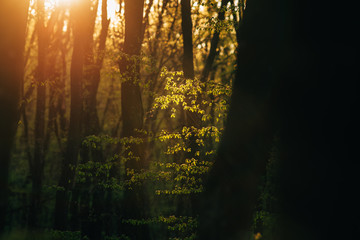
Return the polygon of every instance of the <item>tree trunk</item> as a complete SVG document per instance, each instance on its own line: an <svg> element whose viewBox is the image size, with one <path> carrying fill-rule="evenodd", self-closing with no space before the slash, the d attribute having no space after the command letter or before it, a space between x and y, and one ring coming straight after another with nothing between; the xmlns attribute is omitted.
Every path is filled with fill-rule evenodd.
<svg viewBox="0 0 360 240"><path fill-rule="evenodd" d="M125 0L125 39L123 51L124 55L120 62L120 71L123 77L121 87L121 110L123 123L122 128L122 137L138 136L136 129L143 129L143 109L140 85L139 86L140 74L140 54L142 42L143 15L144 7L144 0ZM125 189L123 208L123 219L141 219L146 217L147 203L145 196L144 187L140 186L132 189ZM148 226L134 226L130 224L122 224L120 231L126 234L132 239L145 239L149 238ZM140 160L131 159L126 162L126 168L134 169L136 172L146 167L141 146L135 144L131 146L131 150L135 156L139 156Z"/></svg>
<svg viewBox="0 0 360 240"><path fill-rule="evenodd" d="M121 103L123 123L122 132L122 136L127 137L135 135L135 129L142 129L143 125L143 110L140 87L138 82L140 79L140 52L142 43L141 41L144 0L127 0L125 3L125 39L123 51L124 55L120 63L120 69L125 81L121 85Z"/></svg>
<svg viewBox="0 0 360 240"><path fill-rule="evenodd" d="M193 27L191 15L191 0L181 0L181 22L183 41L183 63L182 65L184 74L184 78L189 79L194 79L195 77L194 69L193 42ZM196 210L192 204L196 205L195 199L197 197L193 195L189 197L185 195L179 195L178 199L177 208L177 215L186 215L190 214L195 215ZM185 118L183 123L181 123L183 126L199 128L201 127L201 116L199 113L186 110L182 110ZM195 153L199 150L199 146L196 142L196 138L193 133L189 138L186 144L191 150L191 152L185 154L185 158L190 159L196 157ZM190 106L192 99L188 98L185 102ZM196 103L199 103L199 99L202 97L199 95ZM189 210L187 206L191 206Z"/></svg>
<svg viewBox="0 0 360 240"><path fill-rule="evenodd" d="M204 83L206 83L207 80L212 69L213 64L215 60L217 49L220 38L220 30L222 29L215 28L213 36L212 35L210 50L207 59L206 59L204 68L201 75L200 81ZM225 15L226 7L230 0L222 0L220 10L218 14L218 21L220 22L224 20L225 19Z"/></svg>
<svg viewBox="0 0 360 240"><path fill-rule="evenodd" d="M191 11L191 1L189 0L181 0L181 14L182 20L181 24L182 28L183 44L184 53L183 54L183 65L184 77L188 79L193 79L194 77L193 50L192 28Z"/></svg>
<svg viewBox="0 0 360 240"><path fill-rule="evenodd" d="M236 75L226 129L203 197L203 211L200 221L200 239L249 239L254 207L258 196L258 185L268 159L273 137L275 133L279 136L279 156L278 195L279 207L276 239L352 239L359 235L355 217L359 215L358 196L354 194L350 197L346 197L358 186L358 164L359 124L359 115L354 111L359 105L358 65L353 54L358 47L359 37L354 31L358 23L356 15L357 7L346 5L339 6L336 23L328 23L333 15L331 11L336 1L279 1L256 0L248 2L240 32ZM334 27L338 31L334 35Z"/></svg>
<svg viewBox="0 0 360 240"><path fill-rule="evenodd" d="M37 78L37 87L36 85L37 92L36 103L35 126L35 130L34 135L35 139L34 144L34 156L30 165L30 170L32 182L32 189L30 199L31 204L29 209L28 226L30 231L35 230L38 225L38 217L41 211L41 195L43 171L45 158L44 149L45 125L45 112L46 90L46 73L45 75L46 67L47 39L44 14L45 16L44 1L42 0L37 0L37 22L38 44L38 55Z"/></svg>
<svg viewBox="0 0 360 240"><path fill-rule="evenodd" d="M8 182L8 174L11 150L12 145L17 126L17 122L19 115L19 106L20 86L23 76L23 56L25 41L25 31L27 19L27 13L29 4L28 0L18 1L10 0L0 1L0 90L0 175L0 234L3 232L6 221L6 214L8 207L8 199L9 195Z"/></svg>
<svg viewBox="0 0 360 240"><path fill-rule="evenodd" d="M192 27L191 10L191 0L181 0L181 17L182 21L181 24L182 28L183 44L183 67L184 77L187 79L194 79L195 75L194 76L193 42L192 31L193 31ZM200 127L201 123L201 116L197 113L186 111L185 114L185 125L188 126ZM190 148L192 149L192 153L194 153L198 147L194 139L190 139ZM190 105L190 102L187 103Z"/></svg>
<svg viewBox="0 0 360 240"><path fill-rule="evenodd" d="M271 2L260 1L263 15L254 13L250 7L245 16L241 31L243 35L238 45L237 66L233 91L227 124L207 186L204 198L212 199L205 202L203 209L207 209L200 219L200 239L247 239L251 235L250 228L252 221L254 207L258 196L257 187L264 172L274 133L274 123L271 117L272 98L271 85L273 80L268 67L275 63L270 61L268 57L273 53L274 49L267 47L274 42L270 38L273 25L269 16L269 9L274 9ZM252 33L261 32L260 38ZM260 44L269 41L268 45Z"/></svg>
<svg viewBox="0 0 360 240"><path fill-rule="evenodd" d="M98 135L100 132L100 124L97 109L97 94L100 81L100 73L103 63L105 52L105 45L110 21L107 16L107 0L102 0L101 21L102 25L97 48L94 45L94 41L93 37L94 33L94 27L97 14L97 10L98 6L95 6L91 14L91 27L87 36L86 49L86 54L84 79L83 118L83 136ZM87 236L90 240L96 240L101 238L102 226L101 212L105 207L103 203L105 201L102 198L105 193L104 188L97 186L91 186L95 189L90 197L86 187L83 190L81 187L85 184L80 184L80 203L81 229L82 234ZM99 145L96 149L86 146L82 146L81 153L82 163L85 163L91 160L95 162L103 162L104 160L103 151ZM91 182L85 182L86 186L90 186Z"/></svg>
<svg viewBox="0 0 360 240"><path fill-rule="evenodd" d="M80 0L72 6L71 14L73 22L73 27L74 43L70 75L71 81L71 104L69 130L68 135L67 144L63 161L59 183L59 187L63 188L62 190L58 190L56 194L55 215L55 229L65 230L67 226L67 222L69 202L69 193L74 182L74 171L72 167L77 165L78 156L81 143L81 127L82 105L82 91L83 71L85 56L85 51L84 47L86 43L87 30L88 22L87 23L88 17L85 15L89 12L83 10L89 8L90 8L88 0Z"/></svg>

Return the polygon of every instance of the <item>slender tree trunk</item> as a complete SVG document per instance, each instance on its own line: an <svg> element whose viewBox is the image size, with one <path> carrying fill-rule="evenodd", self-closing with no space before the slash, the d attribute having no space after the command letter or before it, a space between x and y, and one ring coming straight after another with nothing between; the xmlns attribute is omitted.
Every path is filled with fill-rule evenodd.
<svg viewBox="0 0 360 240"><path fill-rule="evenodd" d="M141 93L139 82L140 78L140 54L142 42L143 14L144 8L144 0L125 0L125 39L123 51L124 55L120 62L120 71L123 77L123 81L121 85L121 104L123 125L122 126L122 137L139 136L135 130L143 128L143 109ZM146 217L147 203L143 186L125 190L123 209L124 219L141 219ZM147 226L136 227L129 224L122 224L121 231L133 239L149 239ZM134 145L130 147L134 155L139 157L140 160L131 159L126 162L126 168L134 169L136 172L146 167L142 150L140 145Z"/></svg>
<svg viewBox="0 0 360 240"><path fill-rule="evenodd" d="M83 105L83 124L84 136L86 136L98 133L100 128L99 119L97 113L97 102L96 98L98 87L100 80L100 72L101 66L98 66L95 58L97 53L94 49L94 41L93 37L95 28L95 22L99 3L97 0L93 9L84 9L84 11L88 11L88 26L86 37L85 51L84 74L84 82Z"/></svg>
<svg viewBox="0 0 360 240"><path fill-rule="evenodd" d="M143 24L142 25L143 17L144 0L127 0L125 3L125 39L123 52L125 56L122 59L120 63L120 70L124 77L124 81L121 85L121 102L123 122L122 132L122 136L127 137L135 135L135 129L142 129L143 125L143 110L140 87L138 82L140 77L140 61L141 39Z"/></svg>
<svg viewBox="0 0 360 240"><path fill-rule="evenodd" d="M183 44L183 67L184 77L187 79L194 79L195 76L194 71L193 47L193 40L192 31L193 31L191 15L191 0L181 0L181 17L182 21L181 24L182 28ZM200 127L201 122L201 118L199 114L187 111L185 113L185 125L189 126ZM190 144L192 148L193 153L197 150L197 146L195 143L194 139L190 139ZM190 102L187 103L190 104Z"/></svg>
<svg viewBox="0 0 360 240"><path fill-rule="evenodd" d="M205 61L205 65L203 69L201 74L200 81L205 84L205 89L207 89L207 82L210 74L210 80L213 80L216 72L216 66L214 69L214 63L215 59L218 54L217 50L220 39L220 37L221 29L215 27L214 31L210 44L210 49L207 57ZM221 3L220 10L219 10L217 18L219 22L223 21L225 19L225 15L227 8L227 6L230 1L231 0L222 0ZM211 105L209 116L210 114L210 122L211 126L215 126L215 104ZM209 149L213 149L214 144L212 139L210 138L208 141ZM214 102L214 95L210 92L209 98L211 102Z"/></svg>
<svg viewBox="0 0 360 240"><path fill-rule="evenodd" d="M19 116L19 106L20 86L23 76L23 56L25 41L25 31L27 19L27 13L29 4L28 0L17 1L11 0L4 0L0 2L0 91L0 176L0 235L3 231L6 223L6 214L8 207L8 199L9 195L8 182L8 175L11 149L15 132L17 127L17 120Z"/></svg>
<svg viewBox="0 0 360 240"><path fill-rule="evenodd" d="M67 144L63 161L59 183L59 187L63 188L62 190L58 190L56 194L55 215L55 229L64 230L67 226L67 222L69 202L69 192L73 186L74 178L74 171L72 167L77 165L78 156L81 142L81 126L82 104L82 92L83 70L85 56L85 51L84 47L86 43L87 25L88 25L86 13L88 12L83 10L89 7L89 2L86 0L82 0L75 3L72 7L71 15L73 22L73 27L74 43L70 75L71 81L71 104L69 130L68 135Z"/></svg>
<svg viewBox="0 0 360 240"><path fill-rule="evenodd" d="M101 30L97 45L94 46L94 42L93 35L98 6L94 7L92 14L91 22L92 26L87 36L84 81L84 95L83 102L84 106L83 117L83 122L84 136L97 135L100 133L100 125L97 108L97 94L100 81L100 73L103 63L105 52L105 45L110 21L107 16L107 0L102 0L101 19ZM105 207L103 197L105 193L101 186L92 186L93 191L90 197L89 192L84 189L80 189L80 202L81 228L82 234L92 240L96 240L101 238L103 224L102 223L101 214ZM104 158L103 151L99 145L96 149L82 145L81 154L83 164L91 160L95 162L103 162ZM86 183L87 187L92 183ZM81 183L79 187L81 188Z"/></svg>
<svg viewBox="0 0 360 240"><path fill-rule="evenodd" d="M66 103L65 99L66 97L65 95L67 71L66 56L66 44L68 43L64 42L66 43L61 43L60 48L61 63L62 73L58 82L57 81L57 86L59 90L58 98L56 104L58 114L58 118L56 122L57 126L56 129L58 141L62 155L65 151L61 139L64 139L66 136L66 128L68 124L67 121L65 114L66 114L66 107L65 103ZM68 41L69 41L69 35L70 29L68 29L67 32L63 33L64 38Z"/></svg>
<svg viewBox="0 0 360 240"><path fill-rule="evenodd" d="M107 16L107 0L103 0L101 12L102 12L101 21L101 30L98 42L94 42L97 44L97 49L94 45L93 34L94 34L94 30L93 26L87 36L86 53L85 71L84 76L85 80L84 87L85 92L84 97L84 132L85 136L96 134L100 133L100 123L97 111L97 94L100 81L100 72L102 67L105 54L105 45L108 33L108 30L110 21ZM91 13L95 16L90 20L94 21L90 24L95 24L95 17L98 11L92 10L95 12Z"/></svg>
<svg viewBox="0 0 360 240"><path fill-rule="evenodd" d="M181 22L183 41L183 67L184 77L187 79L195 79L194 66L193 43L193 27L191 15L191 0L181 0ZM192 207L191 201L195 204L195 196L187 196L179 195L178 199L177 210L177 215L182 215L193 214L196 209ZM199 113L187 111L184 111L184 115L185 119L182 125L185 126L199 128L201 127L201 117ZM185 158L191 159L195 157L195 153L200 149L196 142L196 138L193 134L189 139L187 143L188 147L191 149L191 152L185 154ZM191 105L192 99L188 99L186 104ZM202 96L197 96L198 101Z"/></svg>
<svg viewBox="0 0 360 240"><path fill-rule="evenodd" d="M43 0L37 0L37 22L38 44L38 55L37 78L37 87L36 85L37 93L36 103L35 124L35 130L34 134L35 138L34 152L34 156L30 165L30 169L32 181L32 187L28 220L28 226L30 230L35 230L38 225L38 217L41 211L41 198L42 180L44 164L44 148L45 126L45 112L46 90L46 77L45 73L46 69L46 60L47 44L45 24L45 20L44 15L45 15L44 2Z"/></svg>
<svg viewBox="0 0 360 240"><path fill-rule="evenodd" d="M207 80L212 69L213 64L215 60L218 44L220 39L220 35L221 29L216 28L212 37L211 42L210 50L207 59L206 59L204 68L201 75L200 80L201 82L206 83ZM225 18L225 15L226 7L230 0L222 0L220 10L218 14L218 21L222 22Z"/></svg>
<svg viewBox="0 0 360 240"><path fill-rule="evenodd" d="M184 51L183 56L183 65L184 77L190 79L194 79L193 46L192 30L193 31L191 16L191 0L181 0L181 14L182 20L181 24L183 36L183 47Z"/></svg>
<svg viewBox="0 0 360 240"><path fill-rule="evenodd" d="M194 76L193 42L192 30L191 7L191 0L181 0L181 16L182 22L181 22L183 41L183 67L184 77L187 79L194 79L195 75ZM185 111L185 125L190 126L199 127L201 120L199 114L193 112ZM187 157L192 157L194 152L198 149L194 138L191 138L189 142L192 153ZM187 104L190 105L190 101L188 101Z"/></svg>
<svg viewBox="0 0 360 240"><path fill-rule="evenodd" d="M83 20L88 24L85 30L86 34L84 37L84 58L85 56L83 71L82 97L81 136L84 137L91 135L98 129L98 117L96 111L96 92L94 97L94 94L93 88L94 82L94 70L95 66L93 48L94 43L93 38L99 1L97 0L92 4L89 0L88 7L82 8L87 18ZM86 236L92 239L90 235L91 230L94 229L89 223L90 222L89 217L91 201L89 189L91 189L91 184L89 180L84 183L75 183L71 195L71 200L69 204L71 214L70 215L70 229L74 231L80 229L82 236ZM83 164L89 162L91 155L91 149L86 146L80 146L80 163Z"/></svg>
<svg viewBox="0 0 360 240"><path fill-rule="evenodd" d="M50 45L52 46L47 45L47 46L49 52L47 58L46 71L47 75L46 77L50 82L55 84L49 88L48 109L46 129L45 135L44 146L44 151L45 157L49 149L52 135L53 133L58 140L60 136L58 131L56 119L59 112L58 106L59 98L61 98L60 90L62 87L62 78L62 74L61 46L61 42L64 36L63 32L64 22L64 14L58 11L53 12L49 21L47 25L47 32L53 32L53 36L51 39L55 44ZM58 22L57 29L55 29L55 22ZM61 148L61 144L59 144L60 150ZM50 39L47 41L50 42Z"/></svg>

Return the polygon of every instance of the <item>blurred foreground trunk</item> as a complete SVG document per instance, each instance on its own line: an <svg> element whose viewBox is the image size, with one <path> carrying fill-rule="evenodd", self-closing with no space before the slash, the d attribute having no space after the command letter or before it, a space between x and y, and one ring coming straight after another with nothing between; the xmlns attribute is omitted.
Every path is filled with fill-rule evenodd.
<svg viewBox="0 0 360 240"><path fill-rule="evenodd" d="M279 136L279 170L277 186L279 192L276 196L279 200L274 239L278 240L352 239L358 236L359 197L352 191L358 187L358 157L359 116L357 112L359 97L358 47L359 37L353 30L358 28L358 23L355 4L340 5L335 1L319 1L253 0L248 2L239 34L236 78L233 87L233 94L225 132L203 198L203 209L200 220L200 239L252 239L251 229L255 204L258 198L258 187L268 159L274 135ZM333 16L334 5L337 14Z"/></svg>
<svg viewBox="0 0 360 240"><path fill-rule="evenodd" d="M25 33L27 18L27 13L29 4L29 0L2 0L0 3L0 87L0 235L3 231L6 223L6 213L8 209L8 199L9 195L8 182L8 174L11 150L16 129L19 112L19 107L20 87L23 77L23 56L25 41Z"/></svg>

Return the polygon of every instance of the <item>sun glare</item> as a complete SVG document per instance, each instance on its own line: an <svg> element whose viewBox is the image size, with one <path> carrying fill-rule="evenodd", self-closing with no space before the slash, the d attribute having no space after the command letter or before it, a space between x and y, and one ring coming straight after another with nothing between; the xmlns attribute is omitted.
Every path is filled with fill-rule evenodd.
<svg viewBox="0 0 360 240"><path fill-rule="evenodd" d="M80 0L45 0L45 5L46 9L53 9L57 6L68 7L70 7L72 3L74 3ZM110 19L115 19L116 15L117 10L118 12L119 6L118 0L107 0L108 17L112 18ZM99 12L101 12L101 6L102 2L103 1L99 0Z"/></svg>
<svg viewBox="0 0 360 240"><path fill-rule="evenodd" d="M119 9L119 5L118 0L108 0L107 7L108 11L108 15L113 21L116 17L116 13Z"/></svg>
<svg viewBox="0 0 360 240"><path fill-rule="evenodd" d="M69 4L73 2L77 0L50 0L53 2L57 4L58 5L71 5Z"/></svg>

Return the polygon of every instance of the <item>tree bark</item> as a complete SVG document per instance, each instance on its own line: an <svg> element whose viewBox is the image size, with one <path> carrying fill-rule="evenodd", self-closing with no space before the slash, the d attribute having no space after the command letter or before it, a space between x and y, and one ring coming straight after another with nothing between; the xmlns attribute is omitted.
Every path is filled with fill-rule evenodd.
<svg viewBox="0 0 360 240"><path fill-rule="evenodd" d="M181 22L183 41L183 66L184 78L189 79L194 79L195 76L194 71L193 47L193 40L192 33L193 29L191 15L191 0L181 0L181 17L182 21ZM185 125L188 126L200 127L201 123L201 117L198 113L187 111L185 111ZM192 149L192 153L196 152L197 146L194 139L190 139L190 148ZM190 103L188 100L188 106Z"/></svg>
<svg viewBox="0 0 360 240"><path fill-rule="evenodd" d="M183 65L184 77L188 79L193 79L195 75L194 76L193 49L192 27L191 12L191 1L189 0L181 0L181 12L182 22L181 22L183 41L183 50L184 48L183 57Z"/></svg>
<svg viewBox="0 0 360 240"><path fill-rule="evenodd" d="M28 0L19 1L7 0L0 2L0 86L0 162L0 235L3 231L6 223L6 214L8 207L8 199L9 195L8 182L8 175L11 150L13 141L17 126L17 120L19 116L19 108L20 86L23 76L23 56L25 41L25 33L27 18L27 13L29 4Z"/></svg>
<svg viewBox="0 0 360 240"><path fill-rule="evenodd" d="M271 62L270 57L276 53L274 48L268 47L275 43L273 37L274 23L269 15L275 14L273 3L260 0L252 5L258 4L254 10L250 5L245 17L241 30L241 42L238 42L237 61L237 67L227 124L206 189L204 198L212 199L205 202L203 215L200 220L200 239L248 239L252 234L250 230L252 222L254 208L258 195L257 189L261 176L264 172L275 129L274 122L272 118L274 104L272 86L274 79L272 73L269 69L280 62L275 61Z"/></svg>
<svg viewBox="0 0 360 240"><path fill-rule="evenodd" d="M84 47L86 43L87 30L88 24L88 16L87 18L88 11L84 10L90 8L89 1L85 0L77 1L72 7L71 14L73 25L74 45L73 50L70 75L71 81L71 100L70 119L68 136L66 149L62 164L61 173L58 186L64 189L58 190L56 194L55 215L55 219L54 228L60 230L65 230L67 226L67 222L69 202L69 193L74 183L74 168L77 164L78 156L81 143L81 127L82 105L82 93L83 71L85 56L85 51Z"/></svg>
<svg viewBox="0 0 360 240"><path fill-rule="evenodd" d="M332 15L331 10L336 1L290 1L280 0L276 1L256 0L248 2L243 21L240 27L241 36L238 43L237 68L227 125L216 158L203 199L203 211L200 221L200 239L248 239L253 218L253 211L258 195L257 189L268 159L274 133L279 137L279 170L278 181L280 209L278 216L276 239L351 239L358 235L355 216L359 215L358 196L345 197L357 186L357 176L358 162L354 160L358 155L359 115L353 111L359 104L358 89L358 72L353 49L358 49L359 36L352 30L356 28L356 7L347 5L339 6L336 25L338 32L333 35L334 25L328 22Z"/></svg>
<svg viewBox="0 0 360 240"><path fill-rule="evenodd" d="M183 41L183 61L182 66L185 79L195 79L194 66L193 41L193 27L191 13L191 0L181 0L181 25ZM183 215L196 215L197 210L195 206L196 204L197 195L191 195L190 197L185 195L179 195L178 200L176 214L180 216ZM201 115L196 112L192 112L188 110L183 110L185 119L181 122L181 126L194 127L198 129L201 127ZM184 156L187 159L196 158L195 153L199 150L199 146L196 142L195 131L189 138L186 142L186 144L191 150L191 152L186 152ZM187 105L191 105L191 96L187 96L188 97L186 100ZM202 96L198 95L197 98L196 104L201 103ZM186 159L181 159L181 162L177 163L182 163ZM190 206L190 208L186 206Z"/></svg>
<svg viewBox="0 0 360 240"><path fill-rule="evenodd" d="M122 136L127 137L135 135L135 129L142 129L143 125L143 110L140 87L138 82L140 77L140 52L142 43L141 40L143 24L142 25L143 17L144 0L127 0L125 3L125 39L123 52L124 56L120 63L120 70L125 80L121 85L121 103L123 123L122 132Z"/></svg>
<svg viewBox="0 0 360 240"><path fill-rule="evenodd" d="M214 33L211 40L210 50L207 59L206 59L204 68L201 75L200 80L201 82L206 83L207 80L212 69L213 64L215 60L218 44L220 39L220 35L221 29L215 28ZM221 3L220 10L218 14L218 21L220 22L224 20L225 18L225 13L226 7L230 0L222 0Z"/></svg>
<svg viewBox="0 0 360 240"><path fill-rule="evenodd" d="M122 137L139 136L135 129L143 129L143 109L141 91L139 83L140 79L140 54L142 42L143 14L144 8L144 0L125 0L125 39L122 58L119 65L122 76L121 91L121 99L122 133ZM147 203L143 185L132 189L125 189L123 208L123 219L142 219L146 217ZM135 144L131 146L131 150L135 156L139 157L138 162L134 159L129 159L125 165L126 168L133 169L137 172L146 167L147 163L144 161L143 150L140 145ZM149 231L147 226L136 227L130 224L122 224L121 231L133 239L145 239L149 238Z"/></svg>
<svg viewBox="0 0 360 240"><path fill-rule="evenodd" d="M100 81L100 72L102 67L105 54L105 45L110 21L107 16L107 0L102 0L101 19L101 29L98 44L94 46L94 41L93 37L94 33L94 27L97 14L97 10L98 6L95 6L91 14L93 17L89 20L92 26L89 30L86 43L84 83L83 112L83 136L97 135L101 132L97 108L97 94ZM83 189L84 185L90 186L91 182L87 182L84 184L79 184L78 189L80 193L80 206L81 227L81 231L84 236L86 235L90 240L95 240L100 239L102 230L101 211L105 209L103 196L105 192L103 188L98 186L93 186L93 192L90 197L87 188ZM103 162L104 160L103 151L99 145L96 149L82 145L81 153L82 163L85 163L91 160L95 162ZM76 198L72 200L78 201L79 199ZM73 216L77 214L72 211ZM92 212L93 216L90 215Z"/></svg>
<svg viewBox="0 0 360 240"><path fill-rule="evenodd" d="M28 224L29 230L35 230L38 224L38 217L41 211L41 195L43 171L45 158L44 149L45 125L45 112L46 90L46 75L45 73L46 69L47 37L45 25L45 17L44 0L37 0L37 24L38 46L38 56L37 77L36 90L37 88L36 102L35 125L34 138L35 136L34 147L34 156L30 165L30 170L32 181L32 188L30 200L31 204L29 209Z"/></svg>

